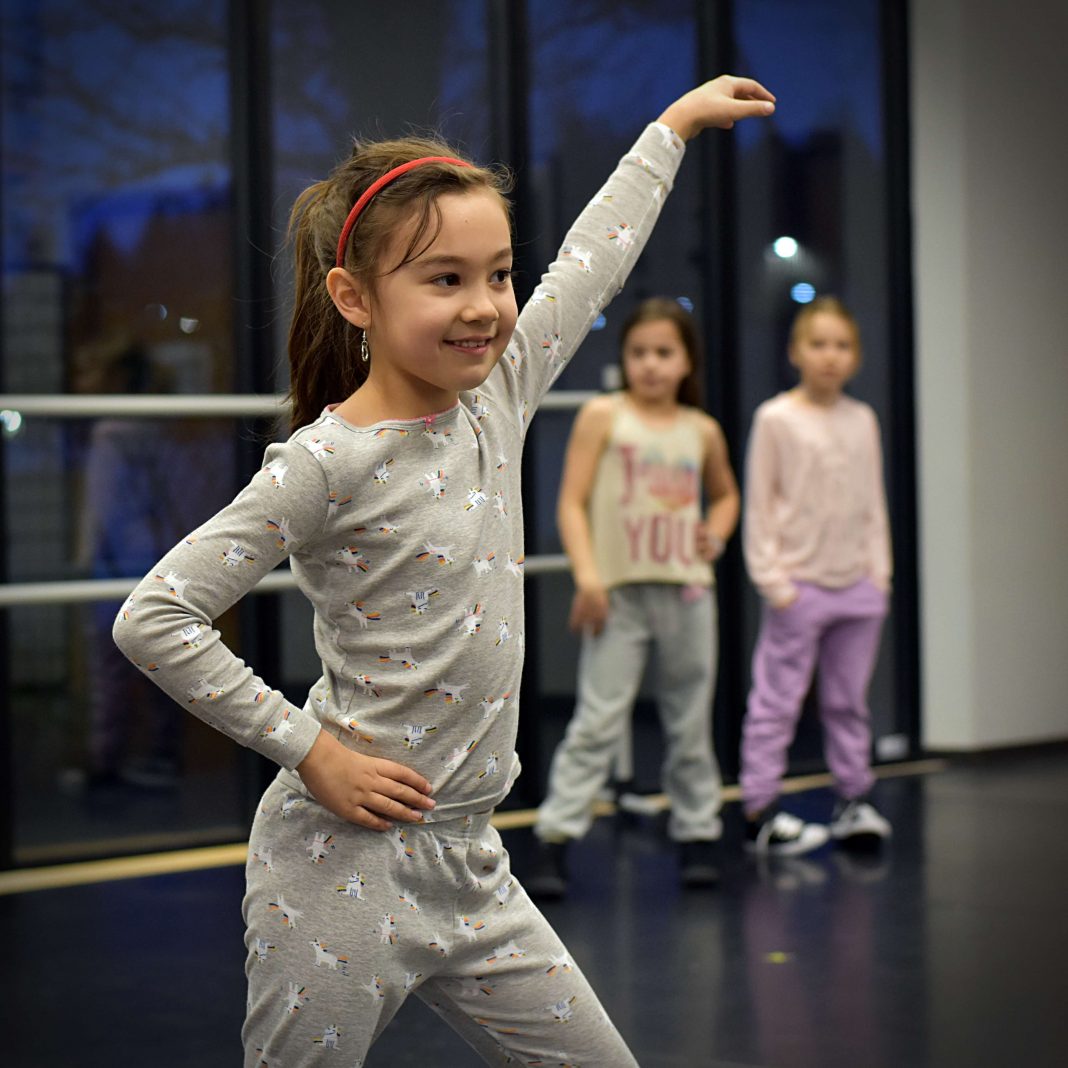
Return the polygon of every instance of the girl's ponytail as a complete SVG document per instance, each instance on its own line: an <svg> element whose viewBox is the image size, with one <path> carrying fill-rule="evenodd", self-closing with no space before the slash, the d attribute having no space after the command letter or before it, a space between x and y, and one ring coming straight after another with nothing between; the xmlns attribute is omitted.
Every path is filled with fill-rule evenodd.
<svg viewBox="0 0 1068 1068"><path fill-rule="evenodd" d="M317 218L331 192L330 183L326 181L311 186L298 197L290 217L289 231L294 251L294 303L288 338L290 372L291 432L313 421L327 403L346 399L366 379L367 365L354 357L359 348L360 331L335 310L323 279L331 264L322 262L321 242L316 235L323 223Z"/></svg>

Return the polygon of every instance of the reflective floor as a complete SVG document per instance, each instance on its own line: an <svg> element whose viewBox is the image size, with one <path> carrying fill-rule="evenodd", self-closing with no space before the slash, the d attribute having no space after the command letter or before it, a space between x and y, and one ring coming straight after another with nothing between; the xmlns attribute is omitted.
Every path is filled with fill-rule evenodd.
<svg viewBox="0 0 1068 1068"><path fill-rule="evenodd" d="M895 839L881 856L855 856L830 848L800 860L761 865L741 855L738 806L728 806L722 885L716 890L683 892L677 887L674 856L656 820L601 819L573 856L574 892L546 909L645 1068L846 1067L1060 1066L1068 1055L1068 746L951 761L941 773L881 781L876 799L895 825ZM7 1068L139 1065L230 1068L241 1063L238 1035L244 1003L240 914L243 874L235 867L0 897L0 1062ZM368 1066L464 1067L482 1063L415 999L410 1000L367 1060ZM832 797L816 790L789 798L789 807L814 820L828 817ZM519 874L530 855L530 831L504 832Z"/></svg>

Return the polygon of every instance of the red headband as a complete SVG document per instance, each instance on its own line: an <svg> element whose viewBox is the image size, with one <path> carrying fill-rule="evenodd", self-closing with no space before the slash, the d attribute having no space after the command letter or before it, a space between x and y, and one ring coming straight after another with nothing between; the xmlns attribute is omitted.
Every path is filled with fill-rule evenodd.
<svg viewBox="0 0 1068 1068"><path fill-rule="evenodd" d="M415 159L391 169L370 185L359 198L351 210L342 229L339 239L336 258L336 266L343 266L344 251L351 231L363 210L375 195L384 187L402 175L419 166L431 163L447 163L463 167L472 167L471 163L460 159L444 156L432 156Z"/></svg>

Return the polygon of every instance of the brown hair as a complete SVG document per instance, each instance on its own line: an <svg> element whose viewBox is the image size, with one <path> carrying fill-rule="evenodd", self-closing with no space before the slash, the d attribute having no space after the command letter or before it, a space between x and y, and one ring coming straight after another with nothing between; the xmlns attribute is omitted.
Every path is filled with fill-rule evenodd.
<svg viewBox="0 0 1068 1068"><path fill-rule="evenodd" d="M674 299L663 297L647 298L637 305L624 321L620 334L620 356L622 365L623 351L629 333L636 326L642 323L657 321L669 321L675 325L690 362L690 371L679 385L676 398L679 403L703 409L700 370L702 366L702 346L696 322L693 316Z"/></svg>
<svg viewBox="0 0 1068 1068"><path fill-rule="evenodd" d="M292 431L315 419L328 402L344 400L366 380L367 366L358 357L362 331L344 319L334 306L325 283L327 273L335 266L338 239L352 205L375 180L398 165L426 156L461 156L451 147L436 139L413 137L391 141L354 143L350 157L338 165L326 179L312 185L298 196L290 216L289 233L294 249L295 296L288 343ZM362 212L345 248L344 268L373 288L375 278L394 271L420 254L435 238L442 221L435 199L445 193L484 189L497 194L507 214L511 177L506 170L432 162L414 169L381 190ZM386 269L382 256L399 227L415 222L400 262Z"/></svg>
<svg viewBox="0 0 1068 1068"><path fill-rule="evenodd" d="M815 315L822 313L835 315L844 321L852 332L858 367L862 358L862 350L859 326L856 319L840 299L832 295L823 295L817 297L798 311L791 326L788 345L791 352L801 339Z"/></svg>

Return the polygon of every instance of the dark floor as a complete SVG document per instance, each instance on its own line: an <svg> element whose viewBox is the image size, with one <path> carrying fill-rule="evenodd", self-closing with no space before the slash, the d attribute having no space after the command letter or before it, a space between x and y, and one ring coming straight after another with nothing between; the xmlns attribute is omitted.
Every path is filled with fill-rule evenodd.
<svg viewBox="0 0 1068 1068"><path fill-rule="evenodd" d="M723 885L716 891L682 893L676 886L673 855L653 822L625 825L604 818L574 855L575 887L569 900L546 909L645 1068L773 1066L825 1068L1047 1066L1068 1064L1068 748L1060 746L951 762L944 773L882 781L877 798L896 828L894 841L881 857L853 856L831 849L792 863L756 864L738 851L738 810L729 805ZM7 1068L98 1066L231 1068L241 1063L238 1035L244 1004L240 869L233 868L0 897L0 1063ZM367 1065L465 1068L480 1062L436 1018L412 998L369 1057ZM830 809L830 795L815 791L788 799L797 812L823 820ZM529 831L504 834L519 874L530 851Z"/></svg>

